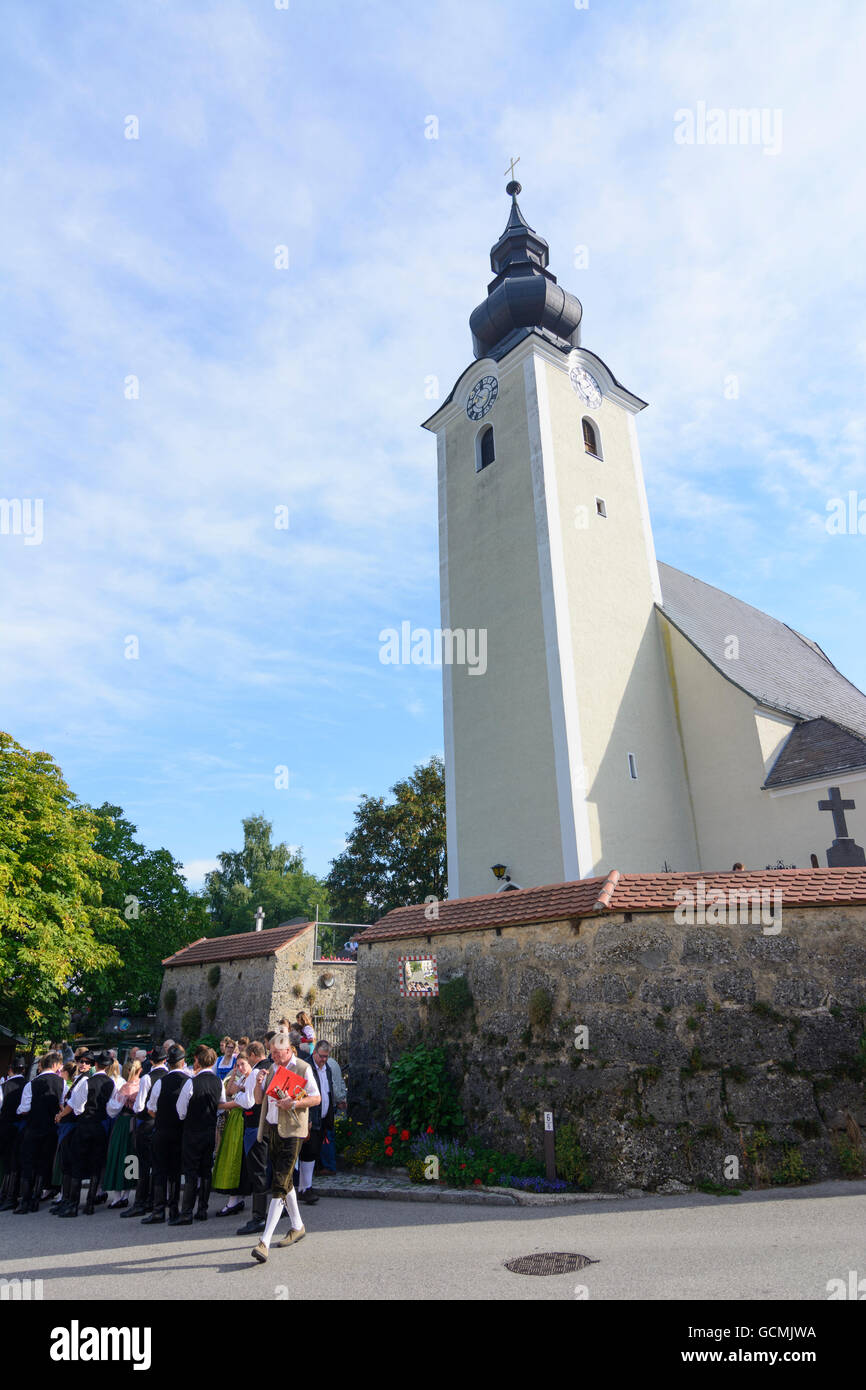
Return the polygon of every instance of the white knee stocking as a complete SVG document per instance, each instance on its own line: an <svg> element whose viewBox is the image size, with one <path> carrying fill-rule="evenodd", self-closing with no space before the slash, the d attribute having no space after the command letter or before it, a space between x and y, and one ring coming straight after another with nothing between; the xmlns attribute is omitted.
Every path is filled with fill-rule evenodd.
<svg viewBox="0 0 866 1390"><path fill-rule="evenodd" d="M315 1161L307 1162L302 1161L299 1166L300 1170L299 1175L299 1191L303 1192L312 1186L315 1165Z"/></svg>
<svg viewBox="0 0 866 1390"><path fill-rule="evenodd" d="M261 1237L262 1243L268 1248L284 1208L284 1202L283 1198L272 1198L269 1205L265 1229Z"/></svg>
<svg viewBox="0 0 866 1390"><path fill-rule="evenodd" d="M303 1225L299 1210L297 1198L294 1188L290 1188L285 1200L285 1204L292 1229L297 1230L301 1229Z"/></svg>

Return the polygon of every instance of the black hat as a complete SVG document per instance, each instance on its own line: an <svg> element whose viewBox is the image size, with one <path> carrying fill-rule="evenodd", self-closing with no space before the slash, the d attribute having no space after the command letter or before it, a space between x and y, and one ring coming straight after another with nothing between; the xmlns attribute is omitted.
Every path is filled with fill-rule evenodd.
<svg viewBox="0 0 866 1390"><path fill-rule="evenodd" d="M167 1051L165 1044L160 1044L153 1047L149 1054L149 1058L153 1063L157 1063L166 1059Z"/></svg>
<svg viewBox="0 0 866 1390"><path fill-rule="evenodd" d="M175 1066L185 1058L186 1054L184 1047L179 1044L174 1044L168 1049L167 1058L170 1066Z"/></svg>
<svg viewBox="0 0 866 1390"><path fill-rule="evenodd" d="M88 1065L93 1065L95 1058L93 1053L89 1050L85 1050L77 1053L74 1059L76 1064L86 1063Z"/></svg>
<svg viewBox="0 0 866 1390"><path fill-rule="evenodd" d="M94 1065L99 1069L105 1068L111 1065L115 1058L109 1050L104 1050L97 1053L93 1058Z"/></svg>

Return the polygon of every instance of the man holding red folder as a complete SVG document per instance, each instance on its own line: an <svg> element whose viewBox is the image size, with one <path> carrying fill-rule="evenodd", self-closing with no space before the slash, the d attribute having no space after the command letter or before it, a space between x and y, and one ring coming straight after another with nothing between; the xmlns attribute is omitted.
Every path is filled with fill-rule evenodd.
<svg viewBox="0 0 866 1390"><path fill-rule="evenodd" d="M259 1140L267 1136L272 1172L271 1199L262 1238L250 1254L261 1263L267 1261L270 1243L284 1209L288 1212L291 1228L289 1234L277 1243L278 1247L294 1244L305 1235L293 1183L293 1173L300 1149L309 1129L309 1109L320 1103L320 1095L313 1068L296 1055L287 1034L278 1032L270 1041L272 1064L267 1073L259 1072L254 1091L255 1102L261 1104L258 1132Z"/></svg>

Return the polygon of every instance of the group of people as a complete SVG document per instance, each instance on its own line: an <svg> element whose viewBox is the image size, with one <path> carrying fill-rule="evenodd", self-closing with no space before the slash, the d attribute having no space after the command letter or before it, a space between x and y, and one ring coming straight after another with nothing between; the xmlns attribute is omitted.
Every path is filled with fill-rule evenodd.
<svg viewBox="0 0 866 1390"><path fill-rule="evenodd" d="M237 1235L260 1234L253 1257L265 1261L279 1219L288 1213L291 1232L279 1245L291 1244L306 1234L297 1203L317 1203L313 1182L316 1164L335 1171L334 1121L347 1102L343 1076L326 1040L317 1041L308 1017L301 1014L293 1025L286 1018L261 1041L222 1039L222 1056L203 1043L188 1057L182 1046L170 1038L147 1054L132 1053L122 1070L112 1053L80 1049L68 1063L57 1049L40 1058L30 1081L15 1063L0 1087L0 1160L4 1171L0 1210L22 1215L38 1211L41 1201L54 1196L50 1211L63 1220L79 1215L83 1185L87 1185L84 1213L92 1215L103 1202L126 1218L139 1217L143 1224L182 1226L207 1219L211 1189L226 1196L219 1217L240 1213L250 1197L252 1210Z"/></svg>

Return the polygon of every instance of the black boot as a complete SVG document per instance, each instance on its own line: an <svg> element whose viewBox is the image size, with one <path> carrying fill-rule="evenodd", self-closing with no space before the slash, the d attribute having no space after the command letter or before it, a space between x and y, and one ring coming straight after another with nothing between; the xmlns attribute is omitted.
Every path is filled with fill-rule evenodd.
<svg viewBox="0 0 866 1390"><path fill-rule="evenodd" d="M183 1207L179 1215L171 1219L168 1224L174 1226L192 1225L194 1219L193 1214L196 1196L197 1180L195 1175L185 1174Z"/></svg>
<svg viewBox="0 0 866 1390"><path fill-rule="evenodd" d="M79 1207L81 1187L81 1180L77 1179L70 1179L70 1194L68 1200L57 1213L58 1218L77 1217L79 1211Z"/></svg>
<svg viewBox="0 0 866 1390"><path fill-rule="evenodd" d="M31 1203L31 1199L33 1191L33 1183L32 1179L24 1179L21 1184L18 1204L14 1209L14 1214L29 1214L33 1208Z"/></svg>
<svg viewBox="0 0 866 1390"><path fill-rule="evenodd" d="M153 1189L154 1202L152 1211L147 1215L143 1217L141 1224L163 1224L166 1218L165 1214L166 1196L166 1180L158 1178L154 1180ZM122 1215L129 1215L134 1213L126 1212Z"/></svg>
<svg viewBox="0 0 866 1390"><path fill-rule="evenodd" d="M208 1218L208 1206L211 1187L211 1179L209 1177L199 1179L198 1206L195 1215L195 1220L200 1221L206 1221Z"/></svg>
<svg viewBox="0 0 866 1390"><path fill-rule="evenodd" d="M6 1180L3 1200L0 1203L0 1212L10 1210L14 1210L17 1204L17 1200L19 1181L19 1172L13 1169L8 1175Z"/></svg>
<svg viewBox="0 0 866 1390"><path fill-rule="evenodd" d="M88 1185L88 1192L87 1199L84 1210L84 1214L92 1216L95 1212L95 1206L97 1198L98 1182L98 1174L96 1175L91 1175Z"/></svg>
<svg viewBox="0 0 866 1390"><path fill-rule="evenodd" d="M61 1189L56 1199L49 1208L50 1214L55 1215L59 1214L60 1210L68 1203L71 1190L71 1179L69 1175L65 1174L62 1176Z"/></svg>
<svg viewBox="0 0 866 1390"><path fill-rule="evenodd" d="M180 1182L180 1178L170 1178L168 1186L168 1213L170 1219L176 1219L179 1214Z"/></svg>

